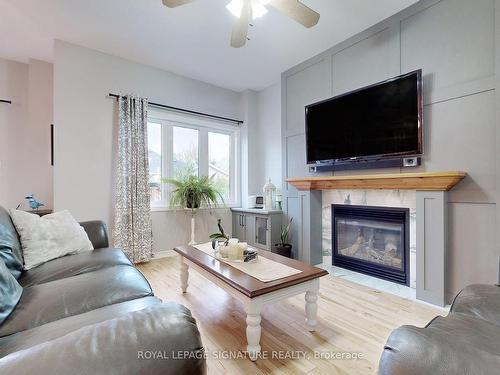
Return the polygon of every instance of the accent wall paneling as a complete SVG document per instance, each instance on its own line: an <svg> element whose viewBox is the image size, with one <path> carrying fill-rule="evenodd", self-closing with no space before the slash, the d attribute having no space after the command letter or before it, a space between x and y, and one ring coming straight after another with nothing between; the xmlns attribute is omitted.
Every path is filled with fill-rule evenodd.
<svg viewBox="0 0 500 375"><path fill-rule="evenodd" d="M400 44L399 35L399 31L395 26L390 26L340 51L332 56L332 65L333 95L337 95L387 79L396 76L400 74L399 53Z"/></svg>
<svg viewBox="0 0 500 375"><path fill-rule="evenodd" d="M496 205L479 203L459 203L449 202L448 207L448 225L449 229L448 248L448 271L447 280L448 288L448 297L452 299L454 295L449 290L460 290L463 286L463 279L472 280L476 283L493 284L498 280L492 280L498 269L498 249L495 245L497 233L492 229L496 219ZM474 223L474 230L471 232L471 223Z"/></svg>
<svg viewBox="0 0 500 375"><path fill-rule="evenodd" d="M401 67L403 71L411 71L415 69L423 69L424 75L424 89L426 93L468 83L495 75L494 58L495 54L494 45L495 38L494 29L494 0L481 0L477 1L463 0L444 0L406 18L401 21Z"/></svg>
<svg viewBox="0 0 500 375"><path fill-rule="evenodd" d="M297 134L286 138L287 167L287 176L292 177L298 177L310 175L312 176L315 174L310 174L307 166L304 161L306 153L305 144L305 134Z"/></svg>
<svg viewBox="0 0 500 375"><path fill-rule="evenodd" d="M496 37L495 44L495 69L496 75L495 79L496 101L496 145L497 155L500 148L500 93L500 21L500 0L495 0L495 33ZM497 244L495 248L498 252L498 245L500 242L500 203L495 206L493 218L496 220L495 231L495 235L492 241ZM500 163L496 162L495 174L497 191L496 200L498 203L500 200ZM499 273L498 278L500 283L500 275Z"/></svg>
<svg viewBox="0 0 500 375"><path fill-rule="evenodd" d="M302 217L301 213L302 207L299 195L293 194L288 194L284 201L284 207L286 207L286 212L289 218L293 216L294 220L291 225L290 234L289 240L292 245L292 256L296 259L303 259L303 247L299 245L299 238L302 228L302 224L301 220L297 220L294 218L299 218ZM298 192L294 189L297 194Z"/></svg>
<svg viewBox="0 0 500 375"><path fill-rule="evenodd" d="M286 77L285 85L288 93L293 91L294 95L286 95L286 132L286 136L304 133L304 109L305 105L330 97L332 92L331 85L331 69L329 59L324 58L305 67L301 70L291 75Z"/></svg>
<svg viewBox="0 0 500 375"><path fill-rule="evenodd" d="M424 154L422 167L409 170L379 170L335 173L335 175L417 172L429 172L443 170L465 170L470 175L446 196L450 205L449 216L449 257L445 266L449 278L453 275L447 291L451 295L467 284L488 280L492 283L498 280L497 270L490 267L483 269L484 259L488 258L497 265L500 247L491 250L491 237L483 233L497 233L496 214L492 221L491 212L497 212L496 203L499 166L496 160L500 146L499 125L499 97L494 91L499 86L500 58L495 53L495 46L500 46L499 22L500 18L500 0L422 0L401 12L282 74L282 120L283 152L283 178L311 176L305 164L305 144L299 146L300 136L304 131L304 105L423 67L424 77ZM285 194L294 198L293 207L289 214L296 222L297 232L303 232L311 223L302 223L304 216L295 216L306 208L307 204L295 198L300 193L290 185ZM457 268L457 260L468 259L469 272L461 273ZM476 258L470 257L464 243L475 243ZM299 249L304 259L310 259L311 248ZM485 227L477 228L477 216L491 218L482 222ZM317 84L316 91L308 87L300 89L310 83ZM329 91L326 83L331 83L330 94L320 95ZM319 238L311 243L321 243ZM475 213L469 216L466 210ZM492 252L496 258L491 259Z"/></svg>
<svg viewBox="0 0 500 375"><path fill-rule="evenodd" d="M427 106L424 110L424 153L422 165L417 171L462 170L467 171L469 175L458 187L449 193L449 200L457 202L495 202L496 187L495 178L495 161L496 157L495 136L495 91L489 91Z"/></svg>
<svg viewBox="0 0 500 375"><path fill-rule="evenodd" d="M299 176L300 175L308 174L308 168L305 163L306 156L305 151L305 125L304 114L306 105L330 97L332 93L331 74L331 57L317 59L306 64L299 69L282 79L282 103L285 103L282 109L282 124L286 124L282 129L282 135L283 139L282 144L283 163L285 171L284 177L291 175ZM285 190L289 191L289 194L296 196L296 190L288 184L285 184ZM293 95L288 95L288 93L293 93Z"/></svg>

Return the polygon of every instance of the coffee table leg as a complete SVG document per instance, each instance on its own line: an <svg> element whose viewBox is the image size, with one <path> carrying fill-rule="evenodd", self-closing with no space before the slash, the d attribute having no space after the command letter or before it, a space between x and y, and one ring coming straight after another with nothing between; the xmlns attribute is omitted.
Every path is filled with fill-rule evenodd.
<svg viewBox="0 0 500 375"><path fill-rule="evenodd" d="M259 301L249 300L246 304L245 308L247 315L246 320L247 326L246 330L247 340L247 351L251 360L256 361L261 350L260 342L261 334L261 310L262 306Z"/></svg>
<svg viewBox="0 0 500 375"><path fill-rule="evenodd" d="M305 302L306 300L305 309L306 317L305 321L307 329L311 332L315 332L317 325L317 312L318 308L317 305L319 285L319 280L314 280L310 290L307 291L305 295Z"/></svg>
<svg viewBox="0 0 500 375"><path fill-rule="evenodd" d="M180 260L180 268L181 266L180 273L181 289L183 293L186 293L188 285L189 272L189 268L187 264L184 261L184 259L181 255Z"/></svg>

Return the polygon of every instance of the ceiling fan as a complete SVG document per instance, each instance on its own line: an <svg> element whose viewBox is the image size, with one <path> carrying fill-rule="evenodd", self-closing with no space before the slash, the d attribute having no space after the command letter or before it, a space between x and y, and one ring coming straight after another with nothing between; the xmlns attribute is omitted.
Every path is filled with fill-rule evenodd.
<svg viewBox="0 0 500 375"><path fill-rule="evenodd" d="M233 0L226 6L238 19L234 24L231 37L231 46L235 48L243 47L246 43L248 34L248 30L252 20L260 17L267 13L266 5L272 7L306 27L310 28L316 25L320 19L320 14L303 4L298 0ZM177 7L194 1L196 0L162 0L164 5L170 8Z"/></svg>

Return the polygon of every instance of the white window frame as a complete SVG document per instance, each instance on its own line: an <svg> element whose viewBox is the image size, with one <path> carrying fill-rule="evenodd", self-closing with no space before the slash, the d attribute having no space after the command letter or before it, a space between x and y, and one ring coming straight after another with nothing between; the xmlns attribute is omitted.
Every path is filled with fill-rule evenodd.
<svg viewBox="0 0 500 375"><path fill-rule="evenodd" d="M229 170L230 180L230 198L224 202L226 207L240 207L240 201L241 182L240 171L240 153L241 147L240 130L239 126L229 124L223 120L219 121L214 119L207 118L165 110L150 107L148 111L148 123L156 123L161 125L162 141L162 178L170 178L173 156L173 127L182 127L198 130L198 170L199 176L208 175L209 166L208 153L208 133L212 132L230 135L230 156L229 160L230 166ZM168 184L162 184L162 201L151 202L151 211L165 211L178 209L169 205L170 187Z"/></svg>

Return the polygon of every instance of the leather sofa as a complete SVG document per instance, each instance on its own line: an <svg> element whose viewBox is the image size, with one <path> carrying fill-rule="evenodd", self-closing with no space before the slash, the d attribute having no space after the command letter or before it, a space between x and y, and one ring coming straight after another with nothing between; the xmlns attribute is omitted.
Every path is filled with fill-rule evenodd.
<svg viewBox="0 0 500 375"><path fill-rule="evenodd" d="M109 247L105 224L97 221L81 223L89 236L95 250L67 256L53 260L28 271L22 271L22 252L17 233L6 210L0 207L0 262L2 267L7 267L13 276L11 289L23 290L21 296L14 308L0 326L0 374L185 374L206 374L206 365L202 344L196 323L189 310L183 306L172 302L163 303L155 297L147 280L132 264L121 250ZM8 310L9 295L3 294L0 303L0 312Z"/></svg>
<svg viewBox="0 0 500 375"><path fill-rule="evenodd" d="M500 287L496 285L472 285L467 287L456 296L449 313L446 317L437 316L424 329L411 326L403 326L393 331L388 340L381 358L379 368L379 375L398 375L485 374L500 374Z"/></svg>

